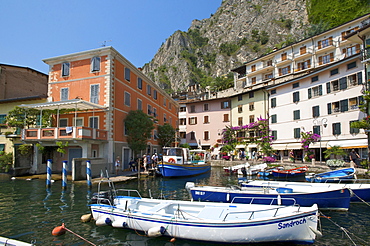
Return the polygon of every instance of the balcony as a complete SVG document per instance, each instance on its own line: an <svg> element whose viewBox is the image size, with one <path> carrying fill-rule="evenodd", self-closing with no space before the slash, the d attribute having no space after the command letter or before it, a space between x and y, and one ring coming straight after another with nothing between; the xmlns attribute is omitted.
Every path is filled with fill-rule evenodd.
<svg viewBox="0 0 370 246"><path fill-rule="evenodd" d="M43 128L23 129L22 140L29 141L33 140L37 141L44 140L42 141L66 140L107 140L107 131L93 128L86 127L80 126L82 127L67 127Z"/></svg>

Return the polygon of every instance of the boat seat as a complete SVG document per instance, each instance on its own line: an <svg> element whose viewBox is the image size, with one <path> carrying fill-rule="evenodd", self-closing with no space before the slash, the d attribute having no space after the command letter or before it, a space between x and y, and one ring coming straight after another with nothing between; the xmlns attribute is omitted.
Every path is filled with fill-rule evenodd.
<svg viewBox="0 0 370 246"><path fill-rule="evenodd" d="M197 216L198 218L207 219L212 219L219 220L221 217L224 213L225 208L223 207L213 207L207 206L202 209Z"/></svg>
<svg viewBox="0 0 370 246"><path fill-rule="evenodd" d="M149 213L149 211L152 212L157 212L162 209L167 207L167 206L171 204L172 203L161 203L157 205L148 210Z"/></svg>

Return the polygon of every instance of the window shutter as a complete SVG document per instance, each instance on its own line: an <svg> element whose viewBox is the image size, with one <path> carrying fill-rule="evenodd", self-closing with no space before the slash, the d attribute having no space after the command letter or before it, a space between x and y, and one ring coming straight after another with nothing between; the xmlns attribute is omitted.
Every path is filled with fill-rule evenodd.
<svg viewBox="0 0 370 246"><path fill-rule="evenodd" d="M363 84L362 79L362 72L358 72L360 73L357 73L357 77L358 85L359 85Z"/></svg>
<svg viewBox="0 0 370 246"><path fill-rule="evenodd" d="M322 59L323 61L323 59L321 55L319 58L319 65L322 65L323 63Z"/></svg>
<svg viewBox="0 0 370 246"><path fill-rule="evenodd" d="M100 57L93 57L91 61L91 70L92 72L99 71L100 71Z"/></svg>
<svg viewBox="0 0 370 246"><path fill-rule="evenodd" d="M329 45L333 45L333 37L331 37L333 36L329 37Z"/></svg>
<svg viewBox="0 0 370 246"><path fill-rule="evenodd" d="M360 53L360 44L356 44L355 48L356 46L356 53Z"/></svg>
<svg viewBox="0 0 370 246"><path fill-rule="evenodd" d="M332 112L331 103L328 103L327 106L328 115L329 114L333 113Z"/></svg>
<svg viewBox="0 0 370 246"><path fill-rule="evenodd" d="M344 49L343 47L342 52L344 55L345 53L345 58L347 56L346 51L345 47Z"/></svg>
<svg viewBox="0 0 370 246"><path fill-rule="evenodd" d="M272 108L276 107L276 98L272 98L271 101L271 106Z"/></svg>
<svg viewBox="0 0 370 246"><path fill-rule="evenodd" d="M333 62L334 60L334 53L330 53L330 62Z"/></svg>
<svg viewBox="0 0 370 246"><path fill-rule="evenodd" d="M279 68L279 76L283 75L282 74L282 70L283 69Z"/></svg>
<svg viewBox="0 0 370 246"><path fill-rule="evenodd" d="M308 90L308 99L312 98L312 90L310 87Z"/></svg>
<svg viewBox="0 0 370 246"><path fill-rule="evenodd" d="M340 103L340 111L343 112L348 111L348 99L343 99L345 100L341 100Z"/></svg>
<svg viewBox="0 0 370 246"><path fill-rule="evenodd" d="M318 49L321 49L321 41L318 41Z"/></svg>
<svg viewBox="0 0 370 246"><path fill-rule="evenodd" d="M330 82L327 82L326 85L326 92L328 95L331 91L330 88Z"/></svg>
<svg viewBox="0 0 370 246"><path fill-rule="evenodd" d="M347 88L347 78L345 77L343 77L339 79L340 86L340 90L343 90Z"/></svg>
<svg viewBox="0 0 370 246"><path fill-rule="evenodd" d="M308 68L312 67L311 66L311 60L310 59L308 60L307 61Z"/></svg>
<svg viewBox="0 0 370 246"><path fill-rule="evenodd" d="M323 92L322 94L322 85L319 85L319 96L322 96Z"/></svg>

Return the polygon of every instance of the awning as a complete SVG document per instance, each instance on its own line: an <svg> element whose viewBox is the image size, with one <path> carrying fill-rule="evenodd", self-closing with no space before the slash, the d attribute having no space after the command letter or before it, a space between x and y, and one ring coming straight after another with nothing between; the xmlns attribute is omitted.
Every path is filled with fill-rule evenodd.
<svg viewBox="0 0 370 246"><path fill-rule="evenodd" d="M54 102L48 102L33 104L25 104L19 105L19 107L28 108L32 108L41 110L48 109L52 110L57 109L76 109L80 110L99 109L106 109L106 107L98 104L93 103L79 99L74 99L70 100Z"/></svg>
<svg viewBox="0 0 370 246"><path fill-rule="evenodd" d="M345 140L329 141L327 147L329 148L332 146L339 146L343 149L358 148L367 148L368 146L368 144L367 139L353 139L351 140Z"/></svg>
<svg viewBox="0 0 370 246"><path fill-rule="evenodd" d="M272 144L272 148L275 150L289 150L298 149L302 149L302 144L300 143L282 143L280 144Z"/></svg>
<svg viewBox="0 0 370 246"><path fill-rule="evenodd" d="M317 142L311 143L309 146L309 148L320 148L320 143L318 140ZM328 148L328 141L321 141L321 148Z"/></svg>
<svg viewBox="0 0 370 246"><path fill-rule="evenodd" d="M188 143L190 147L191 146L199 146L198 143Z"/></svg>

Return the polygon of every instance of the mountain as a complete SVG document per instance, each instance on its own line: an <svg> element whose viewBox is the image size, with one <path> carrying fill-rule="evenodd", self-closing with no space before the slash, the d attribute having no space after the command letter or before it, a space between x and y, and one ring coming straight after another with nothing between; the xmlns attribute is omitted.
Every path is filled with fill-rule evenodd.
<svg viewBox="0 0 370 246"><path fill-rule="evenodd" d="M214 91L228 88L232 85L233 77L229 70L235 68L250 60L271 52L276 48L280 48L325 30L331 27L346 18L350 20L356 18L348 14L340 20L340 16L335 19L332 13L328 13L327 9L334 6L333 2L337 2L337 8L344 9L343 5L347 4L349 9L359 8L364 12L369 11L367 0L333 0L329 5L326 1L312 0L224 0L216 12L209 18L201 20L194 20L187 32L177 31L163 43L151 61L143 66L143 72L162 88L171 94L188 91L189 86L203 89L207 87ZM358 15L362 14L355 11L345 11ZM361 9L361 4L366 6L367 8ZM326 9L325 15L321 11ZM331 12L335 13L335 9Z"/></svg>

